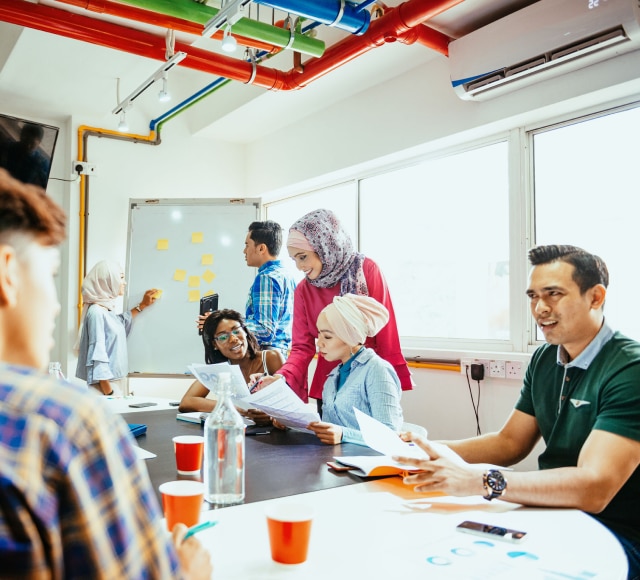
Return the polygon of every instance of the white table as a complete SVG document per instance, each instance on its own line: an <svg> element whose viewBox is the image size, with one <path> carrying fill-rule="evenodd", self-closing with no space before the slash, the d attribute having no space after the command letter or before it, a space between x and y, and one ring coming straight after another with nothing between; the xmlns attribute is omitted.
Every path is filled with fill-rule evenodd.
<svg viewBox="0 0 640 580"><path fill-rule="evenodd" d="M174 399L159 397L139 396L114 397L99 397L98 399L104 403L112 412L120 414L125 413L148 411L155 411L171 409L178 412L177 406L171 406L169 403L176 400ZM138 408L133 408L129 405L146 402L151 402L156 403L156 405Z"/></svg>
<svg viewBox="0 0 640 580"><path fill-rule="evenodd" d="M220 524L197 535L212 555L215 580L297 580L369 578L373 580L388 578L419 579L562 580L627 579L627 563L623 550L612 534L595 520L581 511L525 508L499 501L488 502L480 497L465 498L435 497L415 493L398 478L386 478L380 480L277 499L204 512L201 519L218 519ZM271 561L264 510L270 502L307 502L316 508L316 516L313 522L308 562L296 566L279 565ZM529 532L527 539L519 544L488 540L455 531L456 525L467 519Z"/></svg>

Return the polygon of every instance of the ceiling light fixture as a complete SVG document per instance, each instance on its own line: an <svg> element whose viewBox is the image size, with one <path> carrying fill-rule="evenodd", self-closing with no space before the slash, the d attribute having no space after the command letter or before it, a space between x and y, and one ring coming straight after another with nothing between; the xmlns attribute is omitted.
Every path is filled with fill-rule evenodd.
<svg viewBox="0 0 640 580"><path fill-rule="evenodd" d="M118 114L130 106L133 102L139 96L158 80L162 79L165 74L188 55L184 52L178 52L168 60L152 75L148 79L138 86L134 91L121 101L118 104L112 111L113 114Z"/></svg>
<svg viewBox="0 0 640 580"><path fill-rule="evenodd" d="M121 132L127 132L129 129L126 119L126 114L125 110L122 110L120 116L120 120L117 129Z"/></svg>
<svg viewBox="0 0 640 580"><path fill-rule="evenodd" d="M237 48L237 41L231 34L231 24L227 24L224 33L221 45L222 51L229 53L233 53Z"/></svg>
<svg viewBox="0 0 640 580"><path fill-rule="evenodd" d="M163 103L171 100L171 96L168 90L168 73L165 71L162 77L162 88L158 94L158 100Z"/></svg>
<svg viewBox="0 0 640 580"><path fill-rule="evenodd" d="M218 30L222 29L226 25L234 25L243 15L244 7L252 1L250 0L227 0L226 2L223 0L222 3L221 8L215 16L206 23L202 32L202 36L211 36Z"/></svg>

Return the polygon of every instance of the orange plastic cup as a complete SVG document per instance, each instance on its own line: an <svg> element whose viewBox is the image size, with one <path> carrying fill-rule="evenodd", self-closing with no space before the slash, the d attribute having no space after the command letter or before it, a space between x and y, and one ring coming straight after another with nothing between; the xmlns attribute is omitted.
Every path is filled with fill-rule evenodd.
<svg viewBox="0 0 640 580"><path fill-rule="evenodd" d="M171 531L176 523L184 523L188 528L198 523L204 500L204 485L202 482L189 480L178 480L164 483L160 485L159 489L162 499L162 504L168 530Z"/></svg>
<svg viewBox="0 0 640 580"><path fill-rule="evenodd" d="M305 562L307 557L313 515L313 509L308 505L296 503L284 503L271 505L266 511L272 559L276 562L284 564L299 564Z"/></svg>
<svg viewBox="0 0 640 580"><path fill-rule="evenodd" d="M173 440L176 459L176 464L178 473L188 475L199 474L202 466L204 443L204 437L200 436L175 436Z"/></svg>

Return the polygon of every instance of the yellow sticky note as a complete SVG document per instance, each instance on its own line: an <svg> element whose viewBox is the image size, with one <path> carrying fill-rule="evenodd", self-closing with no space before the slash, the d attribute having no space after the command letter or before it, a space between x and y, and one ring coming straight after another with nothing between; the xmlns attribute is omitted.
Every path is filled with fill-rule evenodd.
<svg viewBox="0 0 640 580"><path fill-rule="evenodd" d="M163 290L159 289L153 294L153 298L158 299L162 296L163 292Z"/></svg>
<svg viewBox="0 0 640 580"><path fill-rule="evenodd" d="M200 277L198 276L189 276L188 281L188 286L193 288L195 287L199 287L200 285Z"/></svg>
<svg viewBox="0 0 640 580"><path fill-rule="evenodd" d="M200 293L199 290L190 290L188 293L188 298L189 302L195 302L199 301L200 297Z"/></svg>
<svg viewBox="0 0 640 580"><path fill-rule="evenodd" d="M186 278L187 273L186 270L178 269L177 269L174 274L173 279L177 281L184 281Z"/></svg>
<svg viewBox="0 0 640 580"><path fill-rule="evenodd" d="M209 284L211 283L216 276L213 272L208 269L202 274L202 278Z"/></svg>
<svg viewBox="0 0 640 580"><path fill-rule="evenodd" d="M169 240L167 239L158 239L157 242L157 250L167 250L169 247Z"/></svg>
<svg viewBox="0 0 640 580"><path fill-rule="evenodd" d="M211 290L207 290L203 295L203 297L207 296L212 295L215 293L213 289L209 289Z"/></svg>
<svg viewBox="0 0 640 580"><path fill-rule="evenodd" d="M203 233L201 232L193 232L191 238L191 242L195 244L198 243L198 244L203 242Z"/></svg>
<svg viewBox="0 0 640 580"><path fill-rule="evenodd" d="M213 255L211 254L204 254L203 256L202 254L201 264L204 265L212 265L213 263Z"/></svg>

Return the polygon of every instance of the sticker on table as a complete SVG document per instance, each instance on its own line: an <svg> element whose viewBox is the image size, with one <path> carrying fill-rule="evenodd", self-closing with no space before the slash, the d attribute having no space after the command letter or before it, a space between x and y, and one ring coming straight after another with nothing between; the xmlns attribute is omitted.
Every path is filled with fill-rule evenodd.
<svg viewBox="0 0 640 580"><path fill-rule="evenodd" d="M157 247L156 245L157 250L168 250L169 246L169 240L167 239L158 239L157 242Z"/></svg>
<svg viewBox="0 0 640 580"><path fill-rule="evenodd" d="M186 270L178 269L174 271L174 274L173 279L177 281L184 281L186 278L187 274Z"/></svg>
<svg viewBox="0 0 640 580"><path fill-rule="evenodd" d="M198 276L189 276L188 282L188 286L192 288L200 287L200 277Z"/></svg>
<svg viewBox="0 0 640 580"><path fill-rule="evenodd" d="M201 260L201 265L212 265L213 263L213 254L203 254Z"/></svg>
<svg viewBox="0 0 640 580"><path fill-rule="evenodd" d="M188 301L191 302L198 302L200 299L200 291L198 290L190 290L188 293Z"/></svg>
<svg viewBox="0 0 640 580"><path fill-rule="evenodd" d="M201 232L193 232L191 236L191 242L194 244L198 244L203 243L203 233Z"/></svg>
<svg viewBox="0 0 640 580"><path fill-rule="evenodd" d="M208 269L202 274L202 279L204 279L209 285L217 275Z"/></svg>

